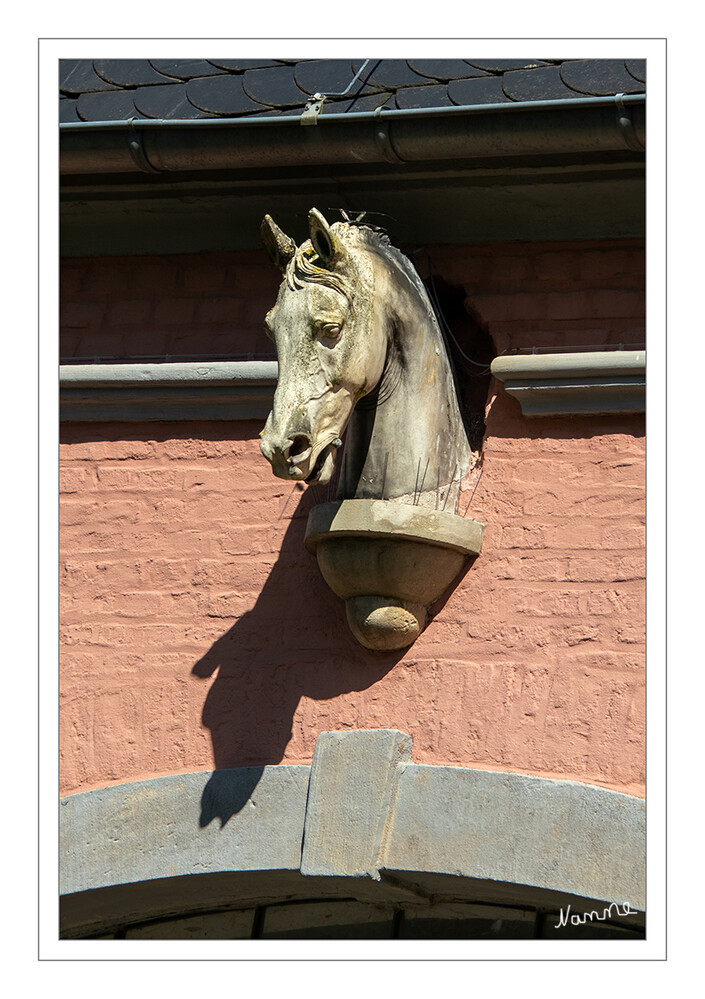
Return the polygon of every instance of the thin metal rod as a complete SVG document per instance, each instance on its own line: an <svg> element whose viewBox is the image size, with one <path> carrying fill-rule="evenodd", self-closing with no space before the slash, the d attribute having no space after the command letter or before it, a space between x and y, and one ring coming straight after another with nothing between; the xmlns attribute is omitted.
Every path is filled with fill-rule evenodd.
<svg viewBox="0 0 705 999"><path fill-rule="evenodd" d="M419 498L423 490L423 487L430 460L428 457L426 464L424 472L419 489Z"/></svg>
<svg viewBox="0 0 705 999"><path fill-rule="evenodd" d="M419 458L417 469L416 482L415 481L414 496L413 505L416 505L416 500L418 484L419 479L420 465L421 458Z"/></svg>
<svg viewBox="0 0 705 999"><path fill-rule="evenodd" d="M356 82L360 77L371 60L366 59L360 69L350 82L344 91L340 92L330 92L320 93L318 92L313 95L314 100L326 97L339 97L346 96Z"/></svg>

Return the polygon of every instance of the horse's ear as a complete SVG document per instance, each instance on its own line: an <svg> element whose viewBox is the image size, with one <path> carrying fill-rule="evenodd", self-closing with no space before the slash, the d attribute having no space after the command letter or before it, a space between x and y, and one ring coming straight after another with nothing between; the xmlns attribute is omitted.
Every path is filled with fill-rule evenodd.
<svg viewBox="0 0 705 999"><path fill-rule="evenodd" d="M309 229L311 242L316 252L326 266L333 262L336 252L336 241L330 227L322 214L314 207L309 213Z"/></svg>
<svg viewBox="0 0 705 999"><path fill-rule="evenodd" d="M283 272L296 251L296 243L280 229L270 216L266 214L261 225L261 235L264 246L272 262Z"/></svg>

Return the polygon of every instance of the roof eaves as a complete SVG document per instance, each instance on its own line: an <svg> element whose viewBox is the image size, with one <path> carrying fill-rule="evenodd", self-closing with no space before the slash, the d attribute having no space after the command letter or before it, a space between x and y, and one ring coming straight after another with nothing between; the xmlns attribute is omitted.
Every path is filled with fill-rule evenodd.
<svg viewBox="0 0 705 999"><path fill-rule="evenodd" d="M61 124L61 172L65 175L148 172L159 173L206 171L255 167L286 167L333 163L401 163L418 161L471 160L573 154L644 153L646 128L645 95L619 94L612 96L397 110L379 109L373 112L315 115L252 116L236 118L183 119L141 119ZM276 144L272 143L272 129L278 134Z"/></svg>

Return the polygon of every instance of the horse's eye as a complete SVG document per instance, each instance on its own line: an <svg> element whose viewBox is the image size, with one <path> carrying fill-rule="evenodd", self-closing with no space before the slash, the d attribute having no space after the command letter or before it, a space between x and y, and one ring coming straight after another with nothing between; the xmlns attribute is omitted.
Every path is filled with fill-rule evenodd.
<svg viewBox="0 0 705 999"><path fill-rule="evenodd" d="M336 340L339 338L341 331L341 324L327 323L322 326L320 330L320 335L322 339L332 340Z"/></svg>

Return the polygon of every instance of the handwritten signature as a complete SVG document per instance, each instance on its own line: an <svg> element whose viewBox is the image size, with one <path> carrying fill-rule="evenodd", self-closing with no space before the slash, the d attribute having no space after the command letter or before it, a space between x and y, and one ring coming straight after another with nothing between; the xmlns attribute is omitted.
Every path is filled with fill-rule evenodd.
<svg viewBox="0 0 705 999"><path fill-rule="evenodd" d="M569 922L573 925L584 925L586 922L595 920L600 921L604 921L615 917L620 917L637 914L637 910L632 910L627 902L621 907L616 903L612 903L604 909L601 916L596 910L580 914L576 913L570 914L571 907L569 904L565 912L561 907L557 927L560 928L566 926Z"/></svg>

